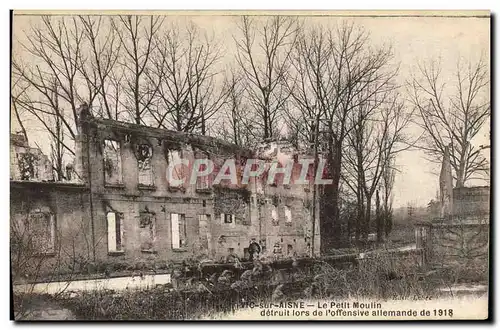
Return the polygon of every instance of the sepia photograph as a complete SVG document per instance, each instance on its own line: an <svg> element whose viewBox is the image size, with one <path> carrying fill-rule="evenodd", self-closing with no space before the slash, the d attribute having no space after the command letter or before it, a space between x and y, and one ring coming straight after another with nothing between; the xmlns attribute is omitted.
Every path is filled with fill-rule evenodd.
<svg viewBox="0 0 500 330"><path fill-rule="evenodd" d="M488 320L490 303L491 87L490 11L113 11L13 10L10 14L10 217L9 226L11 319L15 321L174 320L353 320Z"/></svg>

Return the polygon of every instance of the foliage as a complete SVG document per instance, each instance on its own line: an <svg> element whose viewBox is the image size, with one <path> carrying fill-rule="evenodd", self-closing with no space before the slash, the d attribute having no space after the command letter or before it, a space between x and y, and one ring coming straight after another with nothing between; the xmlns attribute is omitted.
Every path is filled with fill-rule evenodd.
<svg viewBox="0 0 500 330"><path fill-rule="evenodd" d="M299 299L318 298L340 299L376 297L386 299L397 297L401 300L433 295L435 286L441 282L421 281L415 257L393 257L379 255L372 259L365 259L357 266L332 265L324 262L315 265L309 274L307 269L294 270L291 280L276 280L275 271L271 279L253 283L253 285L227 286L222 285L217 288L195 284L180 290L173 290L168 286L156 286L155 288L117 292L113 291L101 291L85 292L78 295L61 297L63 304L74 311L80 318L90 320L154 320L195 319L210 317L220 313L230 313L246 302L276 302L276 293L279 285L280 301L291 301Z"/></svg>

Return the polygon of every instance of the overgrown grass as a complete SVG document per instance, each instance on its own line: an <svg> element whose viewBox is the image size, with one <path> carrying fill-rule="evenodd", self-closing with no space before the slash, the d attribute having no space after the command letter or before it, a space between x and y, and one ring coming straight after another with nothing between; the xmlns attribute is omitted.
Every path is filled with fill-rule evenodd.
<svg viewBox="0 0 500 330"><path fill-rule="evenodd" d="M278 283L273 283L269 282L233 289L229 288L210 292L206 290L170 291L163 287L147 290L119 292L119 293L102 291L98 292L86 292L77 297L68 299L66 305L76 312L80 318L87 319L140 320L191 319L207 317L214 314L231 312L248 302L260 303L272 300ZM387 258L368 259L360 263L359 267L351 267L340 269L327 263L315 264L312 275L300 277L300 272L296 272L290 279L295 279L282 286L280 300L290 300L315 298L320 299L326 298L373 297L388 299L395 297L410 297L427 294L432 289L423 281L419 281L416 273L402 272L410 269L409 265L413 261L405 259L406 265L398 265L397 261Z"/></svg>
<svg viewBox="0 0 500 330"><path fill-rule="evenodd" d="M64 304L75 312L80 319L93 320L174 320L197 319L216 312L233 312L246 301L261 301L272 295L273 286L259 286L236 291L231 289L226 291L210 293L208 292L178 291L165 291L162 287L148 290L136 290L117 293L108 291L86 292L74 298L67 298Z"/></svg>
<svg viewBox="0 0 500 330"><path fill-rule="evenodd" d="M294 300L327 299L411 299L434 296L438 286L455 284L456 279L445 272L434 272L432 277L426 277L418 265L418 256L413 254L402 255L380 254L361 259L358 264L340 268L325 262L317 262L312 269L295 269L284 277L267 276L251 283L231 288L230 284L223 287L212 287L202 286L200 281L176 291L169 286L159 286L154 289L121 291L122 292L104 291L84 292L76 296L61 297L58 302L71 309L80 319L93 320L175 320L209 318L226 313L231 313L250 302L257 304L262 302ZM277 295L278 284L282 284ZM271 274L276 276L277 269Z"/></svg>

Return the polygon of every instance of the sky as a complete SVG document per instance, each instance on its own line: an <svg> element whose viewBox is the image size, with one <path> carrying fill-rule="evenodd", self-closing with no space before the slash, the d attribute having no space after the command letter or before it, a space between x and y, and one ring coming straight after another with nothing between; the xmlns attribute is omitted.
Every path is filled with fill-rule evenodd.
<svg viewBox="0 0 500 330"><path fill-rule="evenodd" d="M336 25L342 20L348 19L364 27L371 34L371 41L375 44L388 43L392 44L394 52L394 62L399 63L400 67L398 80L402 85L410 77L417 63L424 61L441 58L442 73L451 85L456 69L456 63L461 56L467 59L476 59L482 54L489 60L490 23L489 18L465 17L347 17L335 16L307 16L306 22L315 24ZM438 187L438 177L439 167L427 161L422 152L413 150L400 153L396 161L399 171L396 176L394 191L394 208L410 204L417 206L426 206L430 199L435 198ZM222 61L226 63L234 58L235 48L232 35L236 29L237 16L206 15L172 16L168 19L181 25L190 20L208 33L213 34L221 41L225 56ZM36 16L15 16L13 28L13 46L14 52L18 46L17 40L23 40L23 30L34 24L40 19ZM476 145L489 144L489 128L487 124L472 143ZM420 134L415 127L410 127L409 132L414 136ZM16 130L15 120L13 122L12 131ZM488 159L490 154L484 154Z"/></svg>

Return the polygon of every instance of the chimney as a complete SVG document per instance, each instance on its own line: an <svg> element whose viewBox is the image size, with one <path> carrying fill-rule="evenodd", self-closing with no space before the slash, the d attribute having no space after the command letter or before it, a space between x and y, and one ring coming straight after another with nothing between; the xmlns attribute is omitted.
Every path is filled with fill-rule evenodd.
<svg viewBox="0 0 500 330"><path fill-rule="evenodd" d="M87 103L83 103L77 110L77 134L75 138L75 163L71 177L74 181L77 178L82 179L80 180L87 183L88 177L88 172L89 160L87 156L90 141L89 138L89 119L93 118L90 108Z"/></svg>

